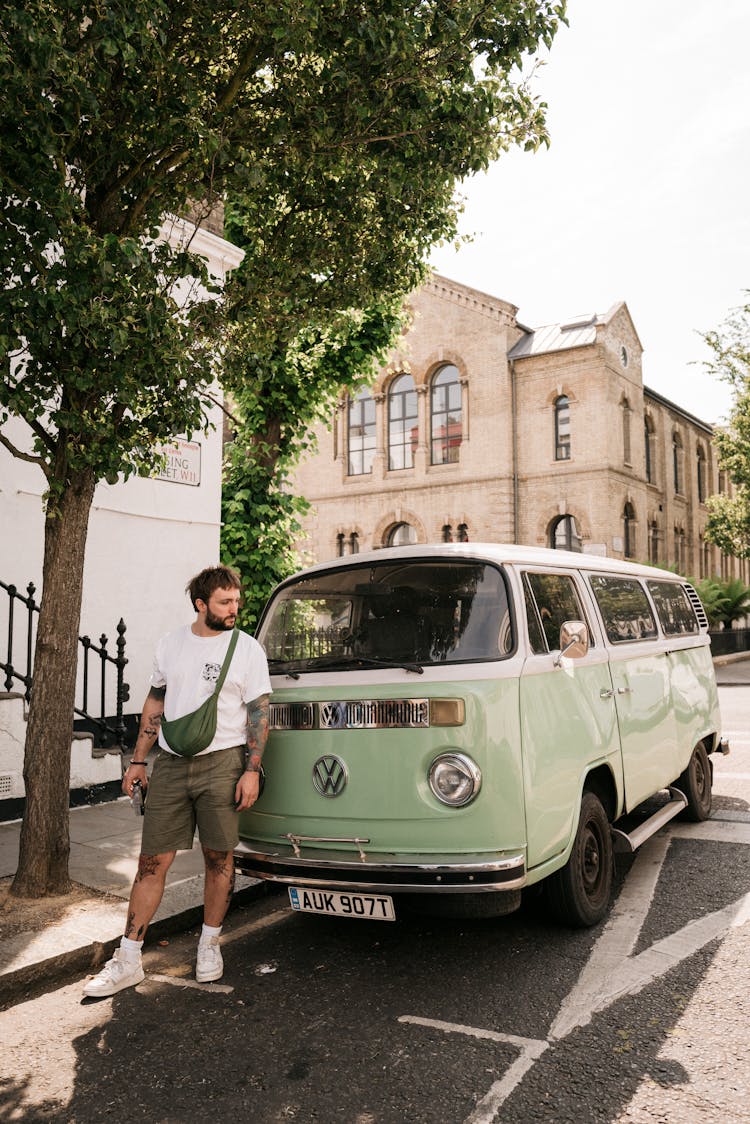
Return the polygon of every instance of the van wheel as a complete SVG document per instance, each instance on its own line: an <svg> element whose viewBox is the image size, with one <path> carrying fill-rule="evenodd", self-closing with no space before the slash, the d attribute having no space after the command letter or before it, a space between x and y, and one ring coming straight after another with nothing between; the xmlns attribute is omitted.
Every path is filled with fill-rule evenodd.
<svg viewBox="0 0 750 1124"><path fill-rule="evenodd" d="M609 908L613 881L613 847L609 821L599 798L594 793L586 791L583 795L578 826L571 854L567 864L545 881L548 904L555 917L564 924L580 928L595 925L605 916Z"/></svg>
<svg viewBox="0 0 750 1124"><path fill-rule="evenodd" d="M688 801L687 806L681 814L683 818L693 822L702 822L709 818L712 810L712 768L704 745L701 741L694 749L687 767L675 782L675 787L684 793Z"/></svg>

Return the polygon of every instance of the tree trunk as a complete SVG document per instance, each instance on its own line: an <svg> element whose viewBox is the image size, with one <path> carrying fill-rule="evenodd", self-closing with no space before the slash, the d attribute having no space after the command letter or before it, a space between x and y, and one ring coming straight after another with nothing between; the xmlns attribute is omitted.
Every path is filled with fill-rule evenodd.
<svg viewBox="0 0 750 1124"><path fill-rule="evenodd" d="M70 891L68 864L70 847L69 816L70 757L73 727L84 560L89 517L96 482L91 471L77 475L69 484L56 507L50 506L45 521L43 584L35 650L33 682L29 708L23 772L27 799L21 828L19 866L10 892L20 897L33 898Z"/></svg>

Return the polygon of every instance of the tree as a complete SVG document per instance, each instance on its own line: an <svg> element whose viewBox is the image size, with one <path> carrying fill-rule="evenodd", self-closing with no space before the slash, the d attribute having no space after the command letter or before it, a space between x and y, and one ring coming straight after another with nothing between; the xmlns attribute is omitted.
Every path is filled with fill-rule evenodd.
<svg viewBox="0 0 750 1124"><path fill-rule="evenodd" d="M706 364L707 370L732 386L733 401L727 425L716 429L715 438L720 469L726 471L734 487L733 494L721 493L708 497L709 516L706 527L706 537L726 553L741 558L750 557L750 302L733 311L721 328L705 333L704 338L712 353L712 358Z"/></svg>
<svg viewBox="0 0 750 1124"><path fill-rule="evenodd" d="M98 479L154 469L156 441L202 425L202 395L210 375L210 340L224 340L219 314L228 316L233 342L248 348L244 374L236 363L237 383L288 351L303 330L371 302L377 292L411 288L429 246L455 231L454 184L515 142L533 147L545 140L544 110L527 89L518 70L525 53L550 42L564 11L562 1L423 0L417 3L280 0L276 4L142 0L95 5L76 0L26 0L5 5L0 33L0 92L6 109L0 176L0 340L4 362L0 393L0 424L13 417L25 420L32 435L28 446L3 425L2 444L14 455L36 462L47 478L44 579L25 761L27 800L14 893L33 896L67 889L67 801L75 644L81 601L81 570L92 493ZM205 279L193 255L158 242L159 223L196 202L207 211L226 195L232 198L248 261L224 304L198 300L183 313L174 296L178 282ZM273 450L277 422L269 416L263 442Z"/></svg>
<svg viewBox="0 0 750 1124"><path fill-rule="evenodd" d="M330 318L326 328L317 323L301 331L288 347L262 364L256 358L251 372L247 372L243 351L232 351L246 377L235 381L232 403L234 436L226 451L222 509L222 560L238 569L243 579L244 602L240 620L243 627L253 628L273 587L300 566L293 544L301 528L299 518L308 508L306 501L289 490L289 474L303 454L311 449L313 438L310 431L312 424L329 416L342 389L354 390L374 376L400 332L406 318L400 293L360 310L352 310Z"/></svg>

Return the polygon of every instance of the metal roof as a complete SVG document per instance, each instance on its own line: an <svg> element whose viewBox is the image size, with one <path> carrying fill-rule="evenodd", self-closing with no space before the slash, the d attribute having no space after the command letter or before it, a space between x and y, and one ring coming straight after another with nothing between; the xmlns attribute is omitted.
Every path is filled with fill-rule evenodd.
<svg viewBox="0 0 750 1124"><path fill-rule="evenodd" d="M565 323L548 325L529 331L527 335L520 338L509 352L507 357L514 359L590 345L596 342L596 331L599 324L605 323L606 319L595 314L589 314L573 318Z"/></svg>

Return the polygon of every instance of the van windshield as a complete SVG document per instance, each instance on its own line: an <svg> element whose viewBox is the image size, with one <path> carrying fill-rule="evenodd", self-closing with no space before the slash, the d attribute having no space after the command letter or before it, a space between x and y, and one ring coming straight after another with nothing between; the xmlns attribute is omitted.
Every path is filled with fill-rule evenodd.
<svg viewBox="0 0 750 1124"><path fill-rule="evenodd" d="M425 665L501 659L510 653L514 646L505 580L499 568L481 562L428 560L388 561L385 557L382 562L330 570L286 584L274 597L261 622L258 639L265 648L272 672L298 672L352 668L401 666L418 671Z"/></svg>

